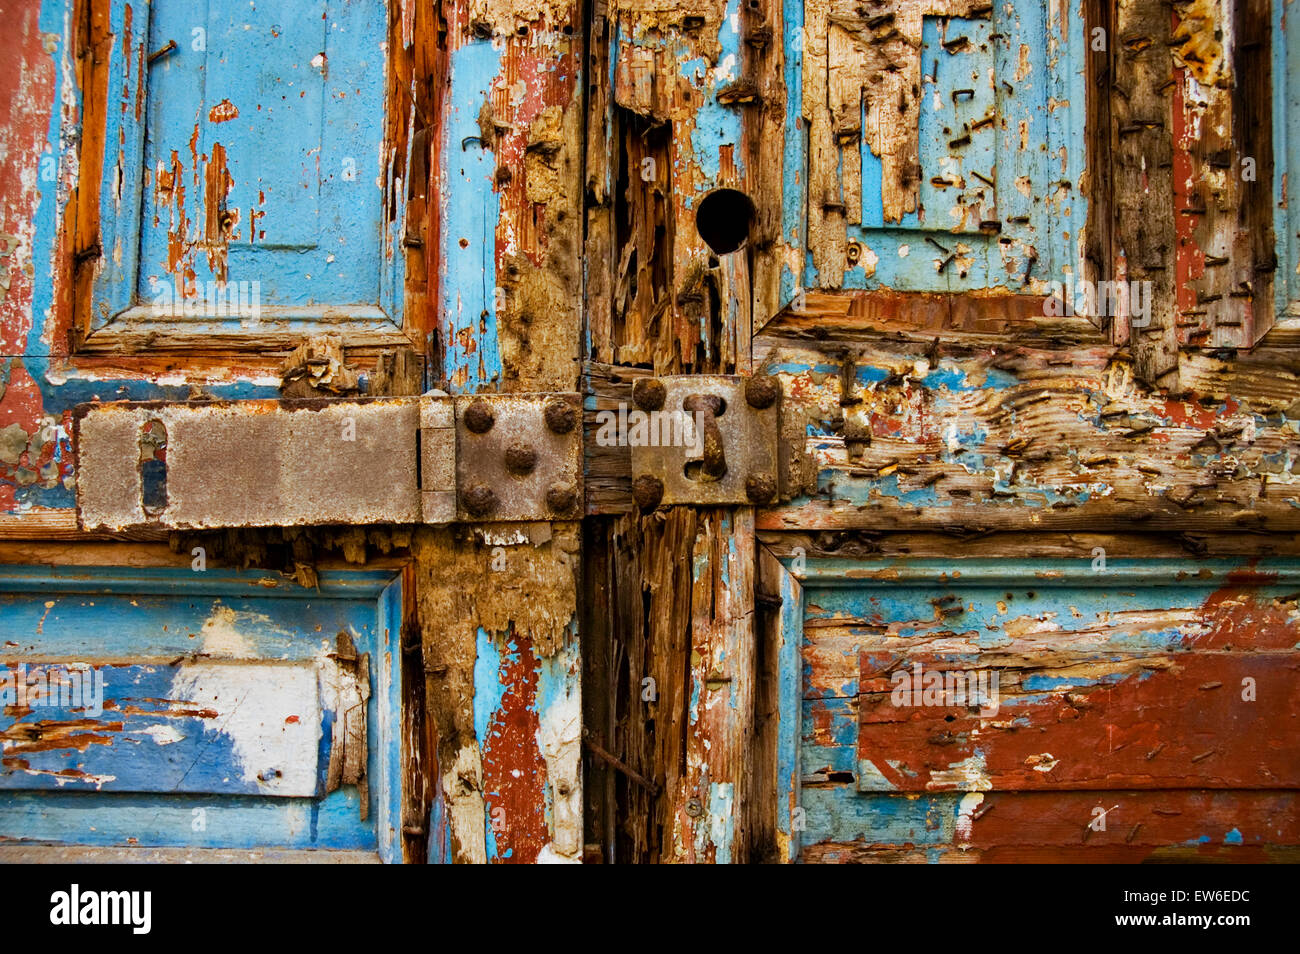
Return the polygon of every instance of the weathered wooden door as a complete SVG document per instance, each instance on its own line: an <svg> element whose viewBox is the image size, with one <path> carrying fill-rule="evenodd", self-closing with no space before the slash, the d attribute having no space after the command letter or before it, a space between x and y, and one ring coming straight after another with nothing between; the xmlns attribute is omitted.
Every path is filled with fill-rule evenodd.
<svg viewBox="0 0 1300 954"><path fill-rule="evenodd" d="M611 860L1112 860L1293 857L1300 751L1296 747L1295 465L1300 391L1280 277L1295 270L1283 182L1292 22L1264 4L1067 3L1063 4L754 2L682 12L630 1L596 10L588 185L589 404L596 416L673 406L671 396L709 391L703 375L739 375L730 403L712 406L725 454L589 447L587 706L589 835ZM753 416L741 397L752 382L779 392L775 456L719 422ZM748 501L679 482L720 474L741 467Z"/></svg>
<svg viewBox="0 0 1300 954"><path fill-rule="evenodd" d="M414 861L706 861L1286 855L1294 850L1296 661L1300 378L1295 369L1296 212L1286 200L1296 24L1280 0L983 3L977 0L715 0L691 9L654 0L516 3L386 0L184 4L170 0L19 0L4 41L0 227L0 482L1 850L14 854L229 851Z"/></svg>
<svg viewBox="0 0 1300 954"><path fill-rule="evenodd" d="M104 857L122 851L169 859L216 851L242 859L578 862L582 855L577 579L582 488L577 305L581 23L577 6L554 4L543 12L381 0L186 4L169 0L27 0L14 6L0 70L0 97L12 117L0 155L5 178L0 408L1 691L0 848L9 858Z"/></svg>
<svg viewBox="0 0 1300 954"><path fill-rule="evenodd" d="M1010 541L1011 555L968 544L927 547L924 538L909 539L907 550L851 559L793 557L804 592L802 611L789 614L791 654L801 654L797 705L782 709L783 781L796 775L791 855L806 861L1032 861L1263 860L1286 857L1298 834L1292 821L1299 754L1293 724L1298 691L1294 654L1296 621L1284 607L1295 583L1295 559L1276 559L1264 575L1239 558L1201 559L1189 574L1184 554L1152 547L1133 557L1138 542L1090 535L1084 540ZM1095 544L1098 557L1070 553L1074 542Z"/></svg>

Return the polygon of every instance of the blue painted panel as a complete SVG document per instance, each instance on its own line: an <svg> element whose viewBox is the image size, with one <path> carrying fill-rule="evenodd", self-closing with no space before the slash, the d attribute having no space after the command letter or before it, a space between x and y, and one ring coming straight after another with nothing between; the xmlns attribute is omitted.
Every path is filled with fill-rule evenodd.
<svg viewBox="0 0 1300 954"><path fill-rule="evenodd" d="M65 697L59 705L6 706L0 716L0 838L91 845L168 845L202 847L281 847L377 850L383 860L401 861L400 584L391 571L323 572L318 591L299 588L272 574L218 570L196 573L186 568L0 567L0 669L33 673L91 668L103 675L102 713L87 712L87 700ZM349 784L323 795L334 716L329 703L328 657L340 629L350 634L359 653L370 653L371 692L367 707L368 819L361 819L359 791ZM220 685L195 676L215 673L237 692L232 700ZM283 764L253 765L263 752L283 756ZM298 743L283 745L284 733L301 732Z"/></svg>
<svg viewBox="0 0 1300 954"><path fill-rule="evenodd" d="M995 287L1026 294L1046 293L1042 282L1065 280L1078 267L1080 230L1086 218L1086 199L1077 189L1084 170L1085 40L1080 3L1050 9L1046 0L994 5L988 18L924 16L916 41L921 59L920 109L916 124L919 172L917 211L903 214L901 221L886 223L881 195L883 169L866 136L838 141L840 170L847 175L844 149L860 150L861 219L846 223L847 237L865 248L861 262L835 275L818 275L809 251L798 285L793 274L782 278L782 304L793 301L799 288L892 289L907 292L958 292ZM810 172L810 148L806 107L787 110L782 238L803 246L802 224L809 201L804 183ZM802 102L804 39L803 29L786 29L787 84L793 108ZM877 116L863 100L862 129L895 120L891 103L883 103ZM855 42L868 45L889 32L889 24L872 30L857 22ZM788 23L802 22L802 3L785 5ZM880 79L864 73L861 84L868 90Z"/></svg>
<svg viewBox="0 0 1300 954"><path fill-rule="evenodd" d="M800 791L801 711L802 668L801 661L803 620L804 616L803 589L787 570L780 575L780 641L777 649L779 718L777 736L777 829L789 840L785 858L792 861L797 858L800 838L804 826L796 824L797 810L801 805Z"/></svg>
<svg viewBox="0 0 1300 954"><path fill-rule="evenodd" d="M111 794L95 795L71 792L7 792L0 795L0 841L102 846L224 848L257 848L274 847L325 850L377 850L374 828L359 823L360 802L356 790L346 786L321 799L278 799L244 796Z"/></svg>
<svg viewBox="0 0 1300 954"><path fill-rule="evenodd" d="M125 105L143 102L142 82L145 72L140 65L148 53L150 0L134 3L112 2L109 11L109 31L119 41L106 45L110 71L109 88L112 94L121 91L120 108L105 110L105 149L100 196L100 239L103 252L99 271L95 278L92 323L98 325L131 305L139 257L138 227L144 180L143 154L145 127L140 110ZM51 110L51 141L60 142L59 110ZM39 307L34 309L35 316L45 314Z"/></svg>
<svg viewBox="0 0 1300 954"><path fill-rule="evenodd" d="M272 0L251 5L237 0L209 0L204 9L173 1L134 5L133 30L147 29L146 51L170 50L146 65L120 56L109 88L124 88L128 100L108 113L126 145L106 159L102 212L115 249L97 288L93 325L100 328L129 306L169 305L177 287L193 302L209 297L207 308L169 311L165 317L194 321L206 315L223 327L239 324L211 307L211 284L225 280L239 288L245 309L293 308L287 315L300 320L352 314L374 318L393 305L384 294L388 270L383 224L386 4L379 0ZM143 94L132 88L133 75L146 77ZM132 135L142 139L142 148L129 149ZM114 0L114 17L122 17L123 4ZM130 195L116 199L124 183Z"/></svg>
<svg viewBox="0 0 1300 954"><path fill-rule="evenodd" d="M442 309L450 325L446 345L446 376L454 393L471 393L491 388L499 379L503 368L498 350L496 264L496 226L500 217L499 196L494 184L496 159L489 146L480 140L478 121L480 109L500 68L501 54L489 40L475 40L458 47L451 55L449 104L440 155L444 157L444 184L441 198L444 226L442 230Z"/></svg>
<svg viewBox="0 0 1300 954"><path fill-rule="evenodd" d="M184 662L172 665L0 665L0 740L0 790L43 789L96 792L184 792L283 796L323 794L332 725L329 713L322 711L316 668L308 664L247 664L241 660L232 663Z"/></svg>
<svg viewBox="0 0 1300 954"><path fill-rule="evenodd" d="M399 576L385 588L378 601L376 640L371 669L376 685L368 710L369 724L374 726L378 742L370 747L367 772L376 791L372 801L377 805L376 833L381 860L388 864L402 862L402 814L401 805L403 776L401 771L402 723L401 634L403 593L402 580Z"/></svg>
<svg viewBox="0 0 1300 954"><path fill-rule="evenodd" d="M918 143L923 174L920 181L918 203L929 229L978 235L981 221L997 219L997 196L991 183L997 181L996 121L999 98L995 72L989 69L988 60L1000 50L991 21L940 17L924 17L922 33L922 103L919 116ZM864 207L870 198L878 198L878 187L873 194L864 183ZM949 143L965 139L965 145L954 147Z"/></svg>

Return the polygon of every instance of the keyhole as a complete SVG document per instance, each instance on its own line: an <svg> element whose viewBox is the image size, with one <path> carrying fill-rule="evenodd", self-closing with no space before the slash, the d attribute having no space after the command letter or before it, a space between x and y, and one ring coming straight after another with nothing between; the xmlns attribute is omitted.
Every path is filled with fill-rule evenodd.
<svg viewBox="0 0 1300 954"><path fill-rule="evenodd" d="M725 188L712 191L701 201L696 214L696 224L699 235L715 254L722 255L734 252L741 248L748 238L755 214L755 208L751 199L743 192Z"/></svg>
<svg viewBox="0 0 1300 954"><path fill-rule="evenodd" d="M164 424L159 419L151 419L142 426L139 441L139 466L140 470L142 507L147 515L155 516L163 511L168 504L166 451L167 447L167 432Z"/></svg>
<svg viewBox="0 0 1300 954"><path fill-rule="evenodd" d="M694 481L714 481L722 479L728 473L721 431L718 426L718 419L726 412L726 400L719 395L705 394L694 394L686 397L683 402L683 412L692 416L696 429L696 439L700 441L698 456L692 456L684 464L683 471L685 478Z"/></svg>

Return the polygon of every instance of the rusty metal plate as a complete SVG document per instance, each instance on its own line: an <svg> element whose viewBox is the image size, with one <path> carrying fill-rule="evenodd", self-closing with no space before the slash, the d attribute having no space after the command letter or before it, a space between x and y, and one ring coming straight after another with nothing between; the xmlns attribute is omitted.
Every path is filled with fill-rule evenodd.
<svg viewBox="0 0 1300 954"><path fill-rule="evenodd" d="M458 519L466 521L503 521L577 519L581 514L582 490L582 414L580 394L572 393L554 394L488 394L456 398Z"/></svg>
<svg viewBox="0 0 1300 954"><path fill-rule="evenodd" d="M116 530L141 525L184 528L421 522L415 433L421 422L420 398L355 400L174 403L156 402L81 405L76 412L76 441L78 457L77 506L82 527Z"/></svg>
<svg viewBox="0 0 1300 954"><path fill-rule="evenodd" d="M421 398L419 442L420 454L420 491L423 522L430 524L447 524L456 520L456 439L454 398L448 397L426 396Z"/></svg>
<svg viewBox="0 0 1300 954"><path fill-rule="evenodd" d="M764 504L776 499L777 489L779 383L767 374L753 377L694 375L638 379L633 392L636 407L627 412L627 427L619 427L619 438L630 445L634 498L644 511L660 505L689 504Z"/></svg>

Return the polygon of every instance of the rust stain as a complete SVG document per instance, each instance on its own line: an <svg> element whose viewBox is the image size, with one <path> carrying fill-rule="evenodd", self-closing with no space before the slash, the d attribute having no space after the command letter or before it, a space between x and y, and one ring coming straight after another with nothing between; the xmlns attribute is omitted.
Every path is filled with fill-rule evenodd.
<svg viewBox="0 0 1300 954"><path fill-rule="evenodd" d="M211 108L208 114L209 120L213 123L223 123L238 118L239 114L238 108L227 98L225 98Z"/></svg>
<svg viewBox="0 0 1300 954"><path fill-rule="evenodd" d="M124 724L120 722L107 723L92 719L81 719L62 722L46 721L31 723L15 723L0 732L6 753L30 753L68 749L84 752L91 745L113 745L115 737L99 733L119 733L123 732Z"/></svg>
<svg viewBox="0 0 1300 954"><path fill-rule="evenodd" d="M1223 9L1222 0L1193 0L1179 9L1177 31L1171 40L1175 61L1189 70L1201 84L1230 86L1233 82L1231 68L1223 45L1224 25L1231 22L1231 12Z"/></svg>
<svg viewBox="0 0 1300 954"><path fill-rule="evenodd" d="M540 725L536 704L538 682L537 659L530 640L516 638L513 633L506 638L498 680L504 688L499 707L493 714L483 746L483 771L484 797L489 826L494 832L497 859L514 863L534 863L548 839L548 828L543 801L537 797L547 784L547 766L537 744Z"/></svg>
<svg viewBox="0 0 1300 954"><path fill-rule="evenodd" d="M204 211L205 215L204 242L209 268L220 283L226 283L228 272L228 247L231 234L238 219L238 209L227 209L226 200L234 184L227 167L225 146L216 141L211 147L211 155L205 167L205 188Z"/></svg>

